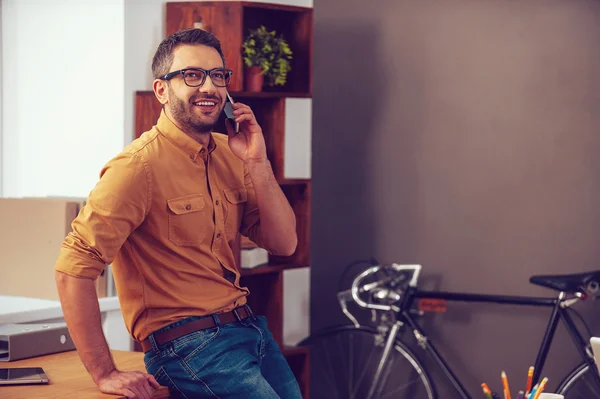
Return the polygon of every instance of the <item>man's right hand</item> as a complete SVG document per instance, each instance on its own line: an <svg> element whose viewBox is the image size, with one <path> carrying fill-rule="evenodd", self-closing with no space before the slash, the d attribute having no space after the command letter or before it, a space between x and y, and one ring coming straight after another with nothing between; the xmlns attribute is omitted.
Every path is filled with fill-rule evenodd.
<svg viewBox="0 0 600 399"><path fill-rule="evenodd" d="M152 375L143 373L139 371L124 372L116 370L112 370L106 377L100 379L97 383L98 387L103 393L112 394L124 395L131 399L152 399L154 391L161 386Z"/></svg>

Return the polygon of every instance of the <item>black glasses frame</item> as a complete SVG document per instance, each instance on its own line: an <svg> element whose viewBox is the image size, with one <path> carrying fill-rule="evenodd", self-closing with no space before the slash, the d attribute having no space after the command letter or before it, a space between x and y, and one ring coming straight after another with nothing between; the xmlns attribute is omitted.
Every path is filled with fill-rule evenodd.
<svg viewBox="0 0 600 399"><path fill-rule="evenodd" d="M201 86L205 83L207 75L208 77L209 75L214 86L221 87L226 87L230 82L233 71L229 69L225 68L214 68L210 70L206 70L201 68L187 68L171 72L161 77L162 80L169 80L178 75L182 75L185 84L190 87L197 87ZM185 73L188 71L199 71L203 72L203 77L200 83L196 85L190 85L185 78ZM227 73L226 83L223 85L216 84L212 75L216 71Z"/></svg>

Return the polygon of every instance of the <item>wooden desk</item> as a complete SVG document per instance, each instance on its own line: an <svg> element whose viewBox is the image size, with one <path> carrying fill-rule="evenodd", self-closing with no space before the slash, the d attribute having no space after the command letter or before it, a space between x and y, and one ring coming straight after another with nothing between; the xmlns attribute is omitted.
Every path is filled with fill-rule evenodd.
<svg viewBox="0 0 600 399"><path fill-rule="evenodd" d="M48 376L51 383L43 385L0 386L0 397L4 399L34 399L41 398L48 399L52 398L79 399L113 399L124 398L123 396L103 394L94 383L80 360L76 350L11 362L0 362L0 368L15 367L42 367ZM143 361L143 352L112 351L113 357L118 369L125 371L132 371L136 370L145 372L145 367ZM155 392L154 399L165 399L170 397L167 387L162 387Z"/></svg>

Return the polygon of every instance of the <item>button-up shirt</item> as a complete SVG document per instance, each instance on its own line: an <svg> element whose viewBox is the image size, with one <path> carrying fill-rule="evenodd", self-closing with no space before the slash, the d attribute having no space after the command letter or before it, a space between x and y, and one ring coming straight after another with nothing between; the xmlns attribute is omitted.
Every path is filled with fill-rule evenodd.
<svg viewBox="0 0 600 399"><path fill-rule="evenodd" d="M182 318L227 311L246 303L248 289L240 286L240 276L232 248L238 232L248 237L260 246L259 217L253 185L244 163L230 151L225 134L213 133L206 148L176 127L163 111L156 125L130 144L118 155L107 163L100 173L100 178L62 245L55 269L72 276L91 279L97 278L107 264L111 264L117 292L126 326L134 339L143 340L152 332Z"/></svg>

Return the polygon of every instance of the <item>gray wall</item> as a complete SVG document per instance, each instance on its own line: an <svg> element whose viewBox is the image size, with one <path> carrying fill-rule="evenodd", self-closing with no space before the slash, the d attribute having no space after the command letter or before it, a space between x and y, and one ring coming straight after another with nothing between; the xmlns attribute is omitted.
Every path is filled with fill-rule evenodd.
<svg viewBox="0 0 600 399"><path fill-rule="evenodd" d="M354 260L374 256L382 262L419 263L424 266L423 288L519 295L554 295L551 291L527 283L532 274L571 273L600 268L600 183L597 175L600 160L600 1L409 1L319 0L315 2L314 73L311 330L345 321L334 297L343 267ZM474 395L481 395L479 386L483 380L498 389L502 369L517 383L525 380L527 368L533 363L549 313L544 309L452 304L447 312L425 321L435 332L432 337ZM545 371L553 388L561 375L577 363L567 334L560 330ZM595 319L593 303L578 308ZM599 323L592 323L593 332L600 334ZM441 388L444 399L454 397Z"/></svg>

